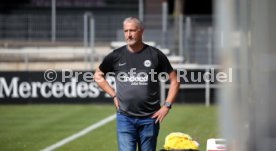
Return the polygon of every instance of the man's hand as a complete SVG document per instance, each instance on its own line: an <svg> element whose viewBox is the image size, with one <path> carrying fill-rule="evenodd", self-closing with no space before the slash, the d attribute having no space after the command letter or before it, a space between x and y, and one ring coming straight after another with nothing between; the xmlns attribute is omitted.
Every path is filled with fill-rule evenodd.
<svg viewBox="0 0 276 151"><path fill-rule="evenodd" d="M114 105L117 110L119 109L119 106L117 97L116 97L112 100L114 101Z"/></svg>
<svg viewBox="0 0 276 151"><path fill-rule="evenodd" d="M162 121L167 114L168 114L169 110L170 109L164 106L163 106L156 112L155 112L151 118L156 118L155 124L156 123L160 122L158 121L162 122Z"/></svg>

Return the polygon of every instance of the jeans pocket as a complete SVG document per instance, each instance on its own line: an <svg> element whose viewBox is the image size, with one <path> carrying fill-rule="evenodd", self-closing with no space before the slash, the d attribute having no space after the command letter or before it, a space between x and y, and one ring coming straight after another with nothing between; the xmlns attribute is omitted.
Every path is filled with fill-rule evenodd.
<svg viewBox="0 0 276 151"><path fill-rule="evenodd" d="M159 127L159 123L155 123L155 119L149 118L148 118L143 125L143 128L141 130L142 135L146 137L150 137L158 135Z"/></svg>

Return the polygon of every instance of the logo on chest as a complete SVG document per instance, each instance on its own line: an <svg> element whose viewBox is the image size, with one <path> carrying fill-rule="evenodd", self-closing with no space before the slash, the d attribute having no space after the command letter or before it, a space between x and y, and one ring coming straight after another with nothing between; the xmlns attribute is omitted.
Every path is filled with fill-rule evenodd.
<svg viewBox="0 0 276 151"><path fill-rule="evenodd" d="M122 63L119 62L118 66L119 64L119 67L126 65L126 62Z"/></svg>
<svg viewBox="0 0 276 151"><path fill-rule="evenodd" d="M152 64L153 63L149 60L145 60L144 63L145 68L146 67L150 67Z"/></svg>

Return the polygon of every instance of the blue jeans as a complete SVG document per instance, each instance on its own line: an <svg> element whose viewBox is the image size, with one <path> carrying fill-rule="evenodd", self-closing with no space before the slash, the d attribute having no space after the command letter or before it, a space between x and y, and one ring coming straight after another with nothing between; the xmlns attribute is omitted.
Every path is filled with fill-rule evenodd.
<svg viewBox="0 0 276 151"><path fill-rule="evenodd" d="M159 130L159 123L155 124L155 120L150 117L133 117L124 115L120 113L117 113L116 123L117 129L117 137L118 147L119 151L136 151L136 145L138 145L138 150L141 151L154 151L156 150L157 138Z"/></svg>

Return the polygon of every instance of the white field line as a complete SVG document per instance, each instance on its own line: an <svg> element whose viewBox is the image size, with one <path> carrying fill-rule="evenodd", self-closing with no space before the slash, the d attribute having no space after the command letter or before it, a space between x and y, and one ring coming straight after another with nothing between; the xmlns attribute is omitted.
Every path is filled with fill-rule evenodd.
<svg viewBox="0 0 276 151"><path fill-rule="evenodd" d="M65 144L78 138L96 129L112 121L116 118L116 114L114 114L110 116L84 129L79 132L72 135L56 143L41 150L42 151L51 151L59 147L64 145Z"/></svg>

